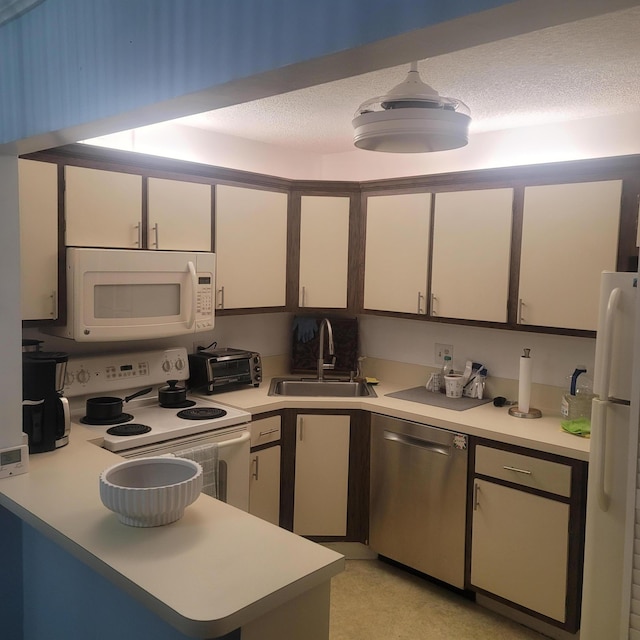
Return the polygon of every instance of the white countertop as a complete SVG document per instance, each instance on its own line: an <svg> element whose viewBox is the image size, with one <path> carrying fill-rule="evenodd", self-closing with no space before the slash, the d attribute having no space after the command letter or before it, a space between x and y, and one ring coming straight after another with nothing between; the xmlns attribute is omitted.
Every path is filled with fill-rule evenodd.
<svg viewBox="0 0 640 640"><path fill-rule="evenodd" d="M589 459L589 439L576 436L562 430L560 424L562 419L559 413L543 412L542 418L532 419L517 418L508 414L508 407L495 408L492 402L468 410L458 411L390 397L385 395L407 388L406 384L401 386L383 381L374 387L377 397L347 398L323 398L268 396L270 380L265 380L259 388L252 387L206 397L248 411L254 416L262 413L286 408L305 409L317 408L338 409L360 409L443 428L463 433L585 461Z"/></svg>
<svg viewBox="0 0 640 640"><path fill-rule="evenodd" d="M98 478L101 471L123 459L91 443L95 433L74 423L69 444L59 450L30 456L30 473L0 480L0 504L15 514L121 588L185 634L204 637L222 635L242 626L331 578L345 568L343 556L202 494L186 511L182 519L168 526L141 529L125 526L100 502ZM541 419L522 419L509 416L507 407L497 408L491 403L460 412L385 396L406 387L383 382L375 387L378 398L328 398L270 397L268 379L258 388L250 388L214 395L215 401L244 409L254 415L286 408L307 409L361 409L577 459L588 460L590 441L564 432L560 426L560 415L545 414Z"/></svg>
<svg viewBox="0 0 640 640"><path fill-rule="evenodd" d="M217 637L249 623L312 588L325 582L345 568L343 556L203 494L187 508L182 519L169 525L153 528L135 528L120 524L116 515L104 507L99 496L99 473L106 468L122 461L120 457L91 443L95 433L74 423L68 445L58 450L29 456L29 473L0 480L0 504L153 611L184 634L197 637Z"/></svg>

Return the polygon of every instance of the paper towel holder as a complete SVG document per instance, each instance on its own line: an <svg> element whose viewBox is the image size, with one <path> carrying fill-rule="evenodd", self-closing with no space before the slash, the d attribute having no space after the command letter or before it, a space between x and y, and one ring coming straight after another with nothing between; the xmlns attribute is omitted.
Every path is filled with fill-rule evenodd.
<svg viewBox="0 0 640 640"><path fill-rule="evenodd" d="M542 414L540 410L532 407L530 407L528 412L524 412L519 410L518 406L511 406L508 411L509 415L520 418L529 418L529 419L542 417Z"/></svg>
<svg viewBox="0 0 640 640"><path fill-rule="evenodd" d="M538 409L531 407L529 407L527 411L522 411L520 408L518 403L514 404L516 405L510 407L508 411L509 415L520 418L530 419L541 418L543 413ZM530 349L524 349L524 354L521 358L530 359ZM522 367L521 370L522 373Z"/></svg>

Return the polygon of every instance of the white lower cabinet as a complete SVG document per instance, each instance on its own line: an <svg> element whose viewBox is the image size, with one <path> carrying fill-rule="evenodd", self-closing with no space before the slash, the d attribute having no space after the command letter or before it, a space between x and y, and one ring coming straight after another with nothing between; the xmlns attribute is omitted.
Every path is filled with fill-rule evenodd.
<svg viewBox="0 0 640 640"><path fill-rule="evenodd" d="M557 627L572 633L579 628L582 574L587 465L583 462L519 449L515 451L506 446L497 447L478 444L473 446L475 461L471 495L471 544L468 588L495 597L516 608Z"/></svg>
<svg viewBox="0 0 640 640"><path fill-rule="evenodd" d="M279 526L280 512L280 471L281 447L277 445L251 453L251 466L249 508L249 513Z"/></svg>
<svg viewBox="0 0 640 640"><path fill-rule="evenodd" d="M561 622L565 622L565 609L569 521L569 508L567 504L482 480L476 479L473 524L471 571L471 581L474 586Z"/></svg>
<svg viewBox="0 0 640 640"><path fill-rule="evenodd" d="M321 536L345 536L347 532L347 509L349 466L350 415L323 415L301 414L297 416L296 433L295 476L293 532L300 535Z"/></svg>
<svg viewBox="0 0 640 640"><path fill-rule="evenodd" d="M251 451L249 511L252 514L279 526L280 520L281 448L279 443L281 435L281 416L272 416L251 422ZM267 448L254 448L270 444Z"/></svg>

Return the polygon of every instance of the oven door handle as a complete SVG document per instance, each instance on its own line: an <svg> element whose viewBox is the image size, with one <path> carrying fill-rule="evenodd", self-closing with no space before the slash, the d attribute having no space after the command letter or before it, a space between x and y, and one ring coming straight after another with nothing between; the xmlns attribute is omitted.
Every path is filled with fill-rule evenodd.
<svg viewBox="0 0 640 640"><path fill-rule="evenodd" d="M237 438L232 439L221 442L218 445L218 449L223 449L232 446L241 444L245 442L250 439L251 435L249 431L247 431Z"/></svg>

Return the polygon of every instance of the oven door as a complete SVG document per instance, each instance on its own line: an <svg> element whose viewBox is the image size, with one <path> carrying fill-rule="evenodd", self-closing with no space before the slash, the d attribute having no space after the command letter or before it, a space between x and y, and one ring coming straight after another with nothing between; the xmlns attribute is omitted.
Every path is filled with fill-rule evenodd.
<svg viewBox="0 0 640 640"><path fill-rule="evenodd" d="M67 252L68 274L68 325L69 337L79 341L109 341L168 337L213 329L213 303L215 254L200 254L180 252L69 248Z"/></svg>
<svg viewBox="0 0 640 640"><path fill-rule="evenodd" d="M215 443L217 447L217 497L221 500L244 511L248 511L249 503L250 455L250 434L247 423L243 425L181 438L157 444L141 447L119 453L124 458L135 458L173 454L189 449Z"/></svg>

